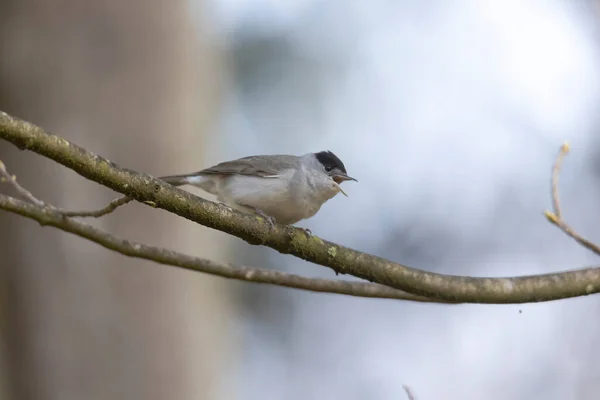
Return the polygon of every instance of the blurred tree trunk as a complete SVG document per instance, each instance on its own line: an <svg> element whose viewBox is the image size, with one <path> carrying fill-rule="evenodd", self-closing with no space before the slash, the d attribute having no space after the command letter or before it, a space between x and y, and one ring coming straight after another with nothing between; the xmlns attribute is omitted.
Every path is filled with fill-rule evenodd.
<svg viewBox="0 0 600 400"><path fill-rule="evenodd" d="M4 399L224 399L220 380L233 348L226 323L233 308L225 284L220 280L124 257L61 232L0 212L0 332L4 341L0 351L0 395ZM0 109L38 124L127 167L157 175L179 173L201 167L208 130L220 102L219 51L196 38L203 36L193 27L188 1L54 0L0 0ZM119 235L217 259L225 250L207 229L141 205L131 205L93 223ZM70 208L96 208L117 195L41 158L0 143L0 158L19 181L44 201Z"/></svg>

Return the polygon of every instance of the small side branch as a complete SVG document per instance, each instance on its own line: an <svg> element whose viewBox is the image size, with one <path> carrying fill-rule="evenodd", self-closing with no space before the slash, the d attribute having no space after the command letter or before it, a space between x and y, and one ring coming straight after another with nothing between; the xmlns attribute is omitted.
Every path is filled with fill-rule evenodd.
<svg viewBox="0 0 600 400"><path fill-rule="evenodd" d="M22 197L38 207L43 208L47 205L42 201L36 198L33 194L17 183L16 176L11 174L7 171L4 163L0 159L0 183L9 183L17 192Z"/></svg>
<svg viewBox="0 0 600 400"><path fill-rule="evenodd" d="M105 207L101 209L89 211L72 211L63 209L48 205L44 202L36 198L33 194L18 183L15 175L11 175L6 169L5 165L0 159L0 183L8 183L16 190L19 195L33 204L41 208L50 208L66 217L100 217L108 214L114 211L115 209L134 200L127 196L122 196L112 201Z"/></svg>
<svg viewBox="0 0 600 400"><path fill-rule="evenodd" d="M406 385L402 385L402 386L405 391L407 395L408 400L416 400L413 393L412 392L410 388Z"/></svg>
<svg viewBox="0 0 600 400"><path fill-rule="evenodd" d="M569 145L565 143L562 145L554 165L551 180L551 192L553 211L546 211L545 215L550 222L556 226L567 235L572 238L581 245L598 255L600 255L600 247L591 241L587 239L578 233L568 224L564 221L560 204L558 183L563 161L570 150Z"/></svg>
<svg viewBox="0 0 600 400"><path fill-rule="evenodd" d="M61 212L66 217L89 217L98 218L111 213L119 207L133 201L133 199L127 196L123 196L113 200L105 207L97 210L87 211L71 211L65 210Z"/></svg>

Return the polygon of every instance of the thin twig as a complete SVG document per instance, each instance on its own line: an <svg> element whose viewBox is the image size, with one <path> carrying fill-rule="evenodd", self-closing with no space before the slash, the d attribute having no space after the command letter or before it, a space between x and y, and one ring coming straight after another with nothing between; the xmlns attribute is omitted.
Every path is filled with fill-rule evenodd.
<svg viewBox="0 0 600 400"><path fill-rule="evenodd" d="M121 206L133 201L132 197L122 196L112 201L105 207L98 210L88 211L75 211L67 210L47 204L33 195L30 191L26 189L17 182L16 176L10 174L6 169L6 165L0 159L0 182L8 182L22 197L41 208L50 208L66 217L93 217L97 218L107 214L109 214Z"/></svg>
<svg viewBox="0 0 600 400"><path fill-rule="evenodd" d="M49 207L66 217L101 217L114 211L115 209L134 200L126 195L113 200L105 207L101 209L90 211L72 211L52 206L36 198L33 194L18 183L16 176L12 175L7 171L4 163L0 159L0 182L8 182L22 197L41 208Z"/></svg>
<svg viewBox="0 0 600 400"><path fill-rule="evenodd" d="M63 210L62 213L65 217L91 217L98 218L108 214L112 212L119 207L133 201L133 199L127 196L123 196L113 200L105 207L97 210L87 211L75 211Z"/></svg>
<svg viewBox="0 0 600 400"><path fill-rule="evenodd" d="M163 248L147 245L128 240L124 240L90 225L71 218L67 218L55 209L51 207L42 208L0 193L0 208L37 221L42 225L49 225L89 240L109 249L131 257L138 258L227 278L249 282L269 284L317 292L340 294L360 297L405 300L420 302L440 302L426 297L414 295L382 285L372 283L312 278L276 271L250 267L238 267L231 264L219 263L211 260L195 257Z"/></svg>
<svg viewBox="0 0 600 400"><path fill-rule="evenodd" d="M560 207L558 183L563 161L569 150L569 145L565 142L561 147L553 168L551 183L551 195L553 207L553 212L547 211L544 213L548 220L560 229L567 235L572 238L578 243L584 247L598 255L600 255L600 247L578 233L562 219L562 212Z"/></svg>
<svg viewBox="0 0 600 400"><path fill-rule="evenodd" d="M551 195L553 206L554 213L558 219L562 219L562 214L559 200L558 191L558 186L560 173L562 166L563 160L570 150L570 147L568 143L564 143L560 149L554 165L552 174L551 179Z"/></svg>
<svg viewBox="0 0 600 400"><path fill-rule="evenodd" d="M409 400L415 400L415 398L410 388L406 385L402 385L402 386L405 391L407 395Z"/></svg>
<svg viewBox="0 0 600 400"><path fill-rule="evenodd" d="M16 180L16 176L12 175L7 171L4 163L0 159L0 182L8 182L19 194L21 196L35 205L41 208L46 207L46 204L42 201L38 199L30 192L21 186Z"/></svg>

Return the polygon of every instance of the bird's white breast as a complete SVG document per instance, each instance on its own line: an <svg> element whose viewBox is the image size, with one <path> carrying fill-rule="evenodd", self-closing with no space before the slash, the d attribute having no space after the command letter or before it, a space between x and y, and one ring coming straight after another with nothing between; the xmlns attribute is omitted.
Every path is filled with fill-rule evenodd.
<svg viewBox="0 0 600 400"><path fill-rule="evenodd" d="M337 193L329 182L321 180L302 170L284 170L278 176L264 177L243 175L209 176L204 177L214 182L214 192L217 196L218 200L236 209L246 212L252 212L257 209L275 218L277 222L285 224L292 224L315 215L324 203Z"/></svg>
<svg viewBox="0 0 600 400"><path fill-rule="evenodd" d="M284 171L280 176L266 177L261 177L238 175L227 176L220 181L219 200L233 207L243 211L249 212L253 209L258 209L275 218L278 222L286 224L294 223L303 218L303 211L298 207L290 189L290 181L293 171Z"/></svg>

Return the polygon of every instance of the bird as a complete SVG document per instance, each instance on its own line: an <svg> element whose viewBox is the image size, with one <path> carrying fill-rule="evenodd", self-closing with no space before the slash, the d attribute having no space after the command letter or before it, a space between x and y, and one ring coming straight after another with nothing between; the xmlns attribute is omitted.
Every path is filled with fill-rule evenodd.
<svg viewBox="0 0 600 400"><path fill-rule="evenodd" d="M255 213L267 219L273 229L275 222L287 225L291 225L314 216L320 209L322 205L340 192L347 196L340 184L345 181L359 181L349 176L343 163L333 152L327 150L314 153L309 153L298 156L294 155L258 155L245 157L220 163L206 169L188 174L165 176L160 179L174 186L192 185L216 196L218 201L226 206L248 214Z"/></svg>

